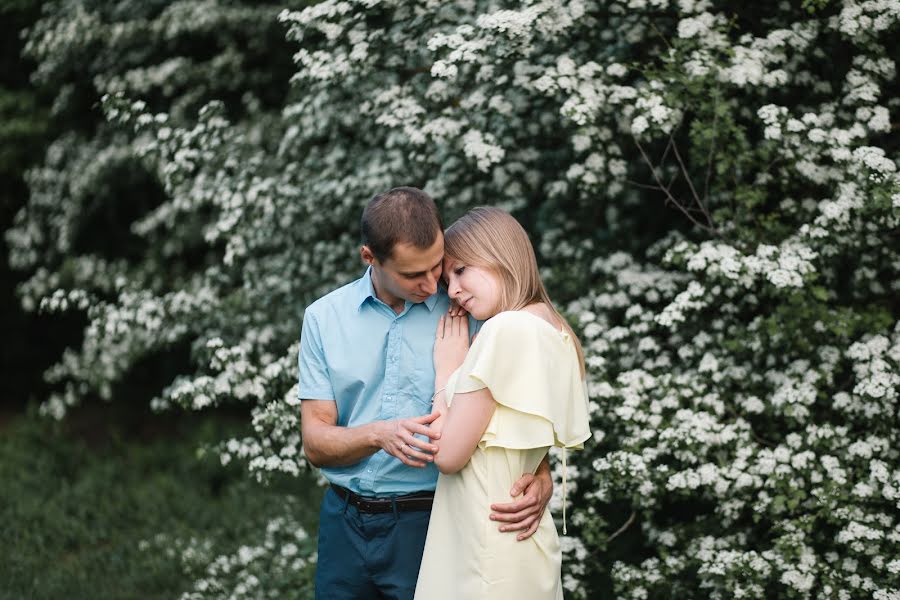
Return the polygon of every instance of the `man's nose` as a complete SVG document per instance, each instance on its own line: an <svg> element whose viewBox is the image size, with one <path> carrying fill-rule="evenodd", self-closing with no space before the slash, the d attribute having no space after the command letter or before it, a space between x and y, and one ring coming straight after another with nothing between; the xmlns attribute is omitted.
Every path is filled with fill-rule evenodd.
<svg viewBox="0 0 900 600"><path fill-rule="evenodd" d="M426 274L426 282L424 290L429 294L434 294L437 290L437 278L431 273Z"/></svg>

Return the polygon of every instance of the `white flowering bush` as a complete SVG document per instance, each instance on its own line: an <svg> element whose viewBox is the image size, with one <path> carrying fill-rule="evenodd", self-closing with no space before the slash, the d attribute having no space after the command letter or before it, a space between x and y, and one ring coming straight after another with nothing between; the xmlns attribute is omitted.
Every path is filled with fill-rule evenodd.
<svg viewBox="0 0 900 600"><path fill-rule="evenodd" d="M149 552L160 552L178 560L185 574L193 580L188 589L180 596L181 600L230 599L228 600L298 597L309 597L313 595L316 557L314 538L309 535L295 515L303 509L295 502L288 501L280 514L269 519L262 530L231 550L223 551L211 540L192 538L187 539L173 538L166 534L159 534L140 543L141 550Z"/></svg>
<svg viewBox="0 0 900 600"><path fill-rule="evenodd" d="M897 3L883 0L736 5L708 0L531 1L526 3L327 1L277 15L296 51L292 91L278 110L229 111L227 102L207 102L194 119L147 98L140 86L106 86L102 104L114 144L77 145L50 149L46 169L33 175L31 202L7 236L14 264L35 273L21 290L26 305L86 312L85 340L47 373L61 388L44 409L57 417L89 394L104 396L148 356L182 342L190 345L192 371L170 381L153 406L199 410L237 402L251 406L255 436L221 443L221 461L243 460L254 474L302 471L294 367L302 310L312 299L359 274L356 227L363 203L376 192L401 184L422 186L438 200L448 222L472 204L495 204L514 211L533 234L550 288L584 336L595 442L572 459L565 584L572 597L667 598L900 598L900 421L900 328L898 324L900 187L897 169ZM115 174L122 146L149 171L162 199L138 212L129 226L141 253L106 258L66 245L83 218L83 204L66 202L75 189L86 199L97 170ZM178 69L153 71L165 83Z"/></svg>

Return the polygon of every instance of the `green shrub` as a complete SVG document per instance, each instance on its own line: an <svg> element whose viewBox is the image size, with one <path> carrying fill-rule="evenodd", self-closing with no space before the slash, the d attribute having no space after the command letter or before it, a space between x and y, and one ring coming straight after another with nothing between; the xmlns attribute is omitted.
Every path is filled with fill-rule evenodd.
<svg viewBox="0 0 900 600"><path fill-rule="evenodd" d="M32 418L19 418L4 430L0 442L0 518L4 535L4 560L0 562L0 598L64 598L92 600L111 598L173 598L190 591L207 576L206 568L218 555L226 556L267 537L272 521L282 524L282 538L300 534L295 556L308 562L290 573L277 575L279 581L292 583L300 596L307 590L313 569L307 560L315 545L304 532L315 531L316 507L320 492L314 482L294 478L265 489L249 480L238 467L224 468L209 456L198 458L197 448L237 429L234 423L212 418L190 419L183 425L157 424L173 430L150 441L125 439L115 432L115 423L105 425L100 433L104 441L91 445L64 432L62 427ZM259 578L274 577L257 557L254 569Z"/></svg>

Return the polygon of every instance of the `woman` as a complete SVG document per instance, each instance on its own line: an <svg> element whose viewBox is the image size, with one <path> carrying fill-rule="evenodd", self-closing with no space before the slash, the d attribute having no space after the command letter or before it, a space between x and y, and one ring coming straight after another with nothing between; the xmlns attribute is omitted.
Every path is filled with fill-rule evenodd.
<svg viewBox="0 0 900 600"><path fill-rule="evenodd" d="M551 446L577 448L590 436L582 350L575 334L551 303L540 278L533 249L523 228L508 214L496 208L474 208L446 230L443 272L449 294L476 319L486 321L469 349L467 317L447 315L439 324L434 351L436 377L434 407L441 415L431 426L441 431L435 462L440 472L415 596L416 600L449 599L562 599L560 542L551 516L546 510L534 535L520 542L511 534L499 532L489 520L489 504L508 500L508 490L523 473L534 472Z"/></svg>

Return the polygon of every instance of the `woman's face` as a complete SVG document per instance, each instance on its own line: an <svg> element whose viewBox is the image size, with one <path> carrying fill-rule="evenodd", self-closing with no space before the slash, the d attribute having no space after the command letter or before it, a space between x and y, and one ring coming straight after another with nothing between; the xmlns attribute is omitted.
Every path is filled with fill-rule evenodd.
<svg viewBox="0 0 900 600"><path fill-rule="evenodd" d="M443 272L446 279L449 296L454 299L470 314L478 320L485 320L497 314L500 300L500 282L498 277L490 271L484 268L467 265L449 258L445 258L443 266Z"/></svg>

